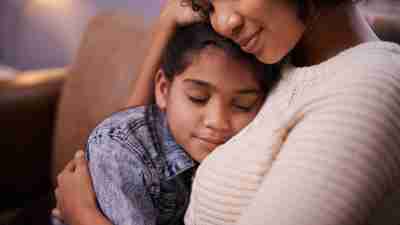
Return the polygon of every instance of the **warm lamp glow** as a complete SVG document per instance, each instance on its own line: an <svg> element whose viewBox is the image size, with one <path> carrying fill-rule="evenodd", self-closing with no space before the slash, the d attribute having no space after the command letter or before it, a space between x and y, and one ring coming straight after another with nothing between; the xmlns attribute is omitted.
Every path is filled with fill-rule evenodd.
<svg viewBox="0 0 400 225"><path fill-rule="evenodd" d="M33 72L25 72L17 76L14 82L20 86L31 86L37 84L44 83L49 80L49 77L55 79L60 78L58 77L63 77L65 72L66 72L66 69L62 68L57 68L55 69L49 69L37 70Z"/></svg>
<svg viewBox="0 0 400 225"><path fill-rule="evenodd" d="M72 0L34 0L33 2L38 5L40 5L44 7L57 8L66 8L70 6Z"/></svg>

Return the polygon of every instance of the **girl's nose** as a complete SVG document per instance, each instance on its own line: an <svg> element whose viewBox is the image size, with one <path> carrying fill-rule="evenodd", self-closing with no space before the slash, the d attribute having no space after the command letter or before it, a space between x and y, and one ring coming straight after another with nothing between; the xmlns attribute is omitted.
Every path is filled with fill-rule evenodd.
<svg viewBox="0 0 400 225"><path fill-rule="evenodd" d="M218 132L228 132L231 128L230 117L229 112L222 107L224 106L220 106L212 105L207 111L206 109L206 114L204 119L204 123L206 127Z"/></svg>
<svg viewBox="0 0 400 225"><path fill-rule="evenodd" d="M233 11L229 10L221 10L220 12L216 11L215 11L213 15L211 15L211 23L214 29L219 33L224 36L228 38L233 39L239 34L243 27L244 23L243 17L241 16L237 13Z"/></svg>

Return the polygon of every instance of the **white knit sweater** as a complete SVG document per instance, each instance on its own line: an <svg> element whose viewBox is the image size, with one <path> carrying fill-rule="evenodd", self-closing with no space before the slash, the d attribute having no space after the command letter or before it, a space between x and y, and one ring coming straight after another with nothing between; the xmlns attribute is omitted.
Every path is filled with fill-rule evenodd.
<svg viewBox="0 0 400 225"><path fill-rule="evenodd" d="M228 224L245 225L351 225L364 223L368 214L381 201L385 194L393 190L400 180L400 47L394 44L385 42L369 42L349 49L321 64L303 68L286 67L283 72L283 78L267 100L254 121L228 142L218 148L203 161L197 172L193 187L190 206L185 217L185 225L224 225ZM289 121L296 121L292 129L287 129L289 135L282 141L281 132L276 132L281 128L288 128ZM274 149L279 151L276 160L274 156ZM298 116L304 114L303 118Z"/></svg>

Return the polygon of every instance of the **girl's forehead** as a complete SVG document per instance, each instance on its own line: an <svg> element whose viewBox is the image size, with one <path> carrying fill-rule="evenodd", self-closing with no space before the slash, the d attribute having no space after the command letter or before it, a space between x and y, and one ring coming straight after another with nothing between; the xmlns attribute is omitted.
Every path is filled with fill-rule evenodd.
<svg viewBox="0 0 400 225"><path fill-rule="evenodd" d="M212 5L212 3L216 0L192 0L192 4L197 7L199 7L203 10L209 10Z"/></svg>

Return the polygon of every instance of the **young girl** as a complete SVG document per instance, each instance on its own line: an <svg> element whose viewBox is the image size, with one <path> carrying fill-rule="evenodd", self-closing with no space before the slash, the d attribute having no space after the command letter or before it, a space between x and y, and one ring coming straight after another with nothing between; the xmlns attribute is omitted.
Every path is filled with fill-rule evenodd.
<svg viewBox="0 0 400 225"><path fill-rule="evenodd" d="M90 172L99 207L112 224L117 225L183 224L183 217L188 205L192 179L196 164L200 162L219 145L223 144L242 129L253 119L263 103L267 92L272 86L279 73L276 66L269 66L258 62L254 56L243 52L232 42L216 34L208 24L201 23L179 29L166 48L161 67L156 76L156 105L136 107L115 113L98 125L90 135L86 149ZM67 220L67 224L92 224L95 220L90 216L91 211L77 206L72 214L79 215L79 220ZM271 74L267 78L266 73Z"/></svg>

